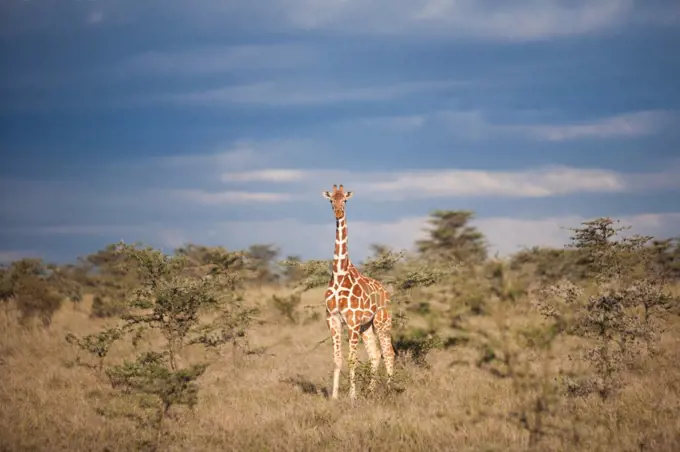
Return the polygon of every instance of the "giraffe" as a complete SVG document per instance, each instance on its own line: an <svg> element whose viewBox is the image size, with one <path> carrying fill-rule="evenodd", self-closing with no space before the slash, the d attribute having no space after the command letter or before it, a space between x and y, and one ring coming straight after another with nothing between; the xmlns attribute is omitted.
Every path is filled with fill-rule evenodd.
<svg viewBox="0 0 680 452"><path fill-rule="evenodd" d="M333 341L334 372L333 377L332 399L338 399L339 380L342 363L342 351L341 340L343 324L347 326L349 333L349 345L348 360L350 384L349 399L356 399L355 375L359 337L363 339L371 364L371 378L368 390L374 390L376 385L376 374L379 366L381 354L376 341L376 334L379 341L388 377L388 385L391 380L393 373L395 355L391 339L392 318L387 308L391 298L381 283L360 273L350 260L347 247L347 227L345 213L345 202L353 196L353 192L344 190L343 185L333 185L333 192L323 191L323 196L330 201L336 220L336 234L333 264L333 274L325 294L327 313L326 321Z"/></svg>

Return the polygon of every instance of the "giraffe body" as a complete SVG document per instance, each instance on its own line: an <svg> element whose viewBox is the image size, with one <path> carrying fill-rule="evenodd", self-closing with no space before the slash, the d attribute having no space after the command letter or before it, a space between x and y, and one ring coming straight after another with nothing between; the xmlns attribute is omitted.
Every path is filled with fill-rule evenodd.
<svg viewBox="0 0 680 452"><path fill-rule="evenodd" d="M357 268L351 263L347 249L347 228L344 207L347 199L352 196L352 192L345 192L342 184L338 189L334 184L332 192L324 192L324 197L330 200L336 217L336 234L332 277L325 295L327 311L327 322L333 341L333 353L335 366L333 382L332 398L338 397L340 371L342 366L342 329L344 324L349 330L349 348L348 359L350 382L350 399L356 398L355 375L359 337L363 339L371 364L371 374L370 391L375 388L377 372L382 352L389 380L392 376L394 363L394 351L391 340L391 318L388 307L390 301L389 294L379 281L361 274Z"/></svg>

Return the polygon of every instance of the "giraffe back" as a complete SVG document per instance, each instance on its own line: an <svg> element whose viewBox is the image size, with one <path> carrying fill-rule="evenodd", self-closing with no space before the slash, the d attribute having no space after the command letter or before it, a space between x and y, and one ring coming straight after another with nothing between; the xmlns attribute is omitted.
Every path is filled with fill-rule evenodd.
<svg viewBox="0 0 680 452"><path fill-rule="evenodd" d="M361 294L358 289L353 294L358 297L360 297L363 303L362 307L369 307L374 304L378 307L384 307L390 302L389 294L382 284L377 280L361 274L356 267L352 266L349 272L353 279L356 283L355 288L360 288Z"/></svg>

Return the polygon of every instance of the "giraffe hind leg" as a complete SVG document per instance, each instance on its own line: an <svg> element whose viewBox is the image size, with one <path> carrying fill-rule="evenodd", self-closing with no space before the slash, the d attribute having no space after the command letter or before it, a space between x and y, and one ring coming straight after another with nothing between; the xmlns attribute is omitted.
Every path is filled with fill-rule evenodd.
<svg viewBox="0 0 680 452"><path fill-rule="evenodd" d="M352 400L356 399L356 376L357 354L358 344L360 335L359 328L355 326L349 328L349 347L348 360L350 383L350 388L349 393L351 401Z"/></svg>
<svg viewBox="0 0 680 452"><path fill-rule="evenodd" d="M364 332L373 327L372 318L371 321L367 323L361 324L359 328L359 332L363 335Z"/></svg>
<svg viewBox="0 0 680 452"><path fill-rule="evenodd" d="M364 330L361 334L371 365L371 377L368 389L372 392L375 390L377 372L380 361L380 351L377 344L376 337L372 323L369 323L367 328L361 328Z"/></svg>
<svg viewBox="0 0 680 452"><path fill-rule="evenodd" d="M390 315L386 308L383 307L378 309L374 318L373 324L379 340L388 378L388 384L391 380L393 375L394 366L395 350L392 344L391 329L392 331L392 320Z"/></svg>

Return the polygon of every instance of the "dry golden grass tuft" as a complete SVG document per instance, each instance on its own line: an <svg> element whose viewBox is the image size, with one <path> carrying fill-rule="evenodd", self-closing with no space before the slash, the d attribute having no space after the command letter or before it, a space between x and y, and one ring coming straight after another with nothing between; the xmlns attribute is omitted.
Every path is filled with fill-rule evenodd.
<svg viewBox="0 0 680 452"><path fill-rule="evenodd" d="M405 391L360 398L352 405L345 390L337 402L326 398L333 366L329 341L317 346L328 334L323 318L309 321L310 310L298 308L300 320L296 323L280 319L277 310L268 305L273 290L251 290L248 301L262 307L261 324L254 326L250 335L251 347L264 347L264 353L248 355L227 347L200 379L199 402L193 410L180 405L171 409L162 443L163 450L176 451L228 450L307 451L363 450L380 451L448 450L520 451L529 449L529 432L511 417L527 394L514 389L511 379L502 379L474 366L454 364L476 356L473 350L461 345L432 351L428 356L429 367L417 367L400 358L399 383ZM49 329L26 329L18 325L7 310L0 321L0 369L3 375L0 390L0 450L81 451L137 451L147 435L134 418L144 414L123 403L124 396L114 393L104 373L77 363L78 351L64 340L66 334L88 335L116 322L89 318L91 296L75 309L67 303L56 313ZM561 433L542 438L538 450L629 451L680 451L680 322L670 323L659 343L660 352L622 375L627 382L621 393L605 402L595 395L572 397L563 394L551 419ZM131 356L132 345L126 340L115 344L106 359L109 365ZM572 340L564 340L554 345L553 359L567 361L579 344ZM526 315L526 309L506 310L507 322L523 326L541 319ZM182 364L202 361L204 352L189 347L179 358ZM301 305L318 303L322 296L318 289L304 294ZM494 323L491 318L478 317L479 328L492 330ZM550 363L534 362L535 366L567 367L565 362ZM362 349L360 356L363 363L367 359ZM91 357L82 356L81 364Z"/></svg>

